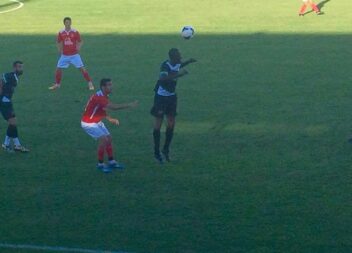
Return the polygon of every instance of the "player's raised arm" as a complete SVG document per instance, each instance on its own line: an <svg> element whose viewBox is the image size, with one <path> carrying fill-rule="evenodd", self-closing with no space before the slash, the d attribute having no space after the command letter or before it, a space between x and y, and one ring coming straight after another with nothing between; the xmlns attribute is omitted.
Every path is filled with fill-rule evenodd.
<svg viewBox="0 0 352 253"><path fill-rule="evenodd" d="M193 58L190 58L190 59L182 63L181 64L180 68L182 68L192 63L198 62L197 61L197 60Z"/></svg>
<svg viewBox="0 0 352 253"><path fill-rule="evenodd" d="M119 110L131 108L134 108L138 106L138 101L135 101L130 103L118 104L108 103L106 107L106 109L111 110Z"/></svg>
<svg viewBox="0 0 352 253"><path fill-rule="evenodd" d="M177 79L184 76L188 74L188 71L184 69L180 70L179 72L175 73L161 72L160 75L159 80L161 81L165 81Z"/></svg>

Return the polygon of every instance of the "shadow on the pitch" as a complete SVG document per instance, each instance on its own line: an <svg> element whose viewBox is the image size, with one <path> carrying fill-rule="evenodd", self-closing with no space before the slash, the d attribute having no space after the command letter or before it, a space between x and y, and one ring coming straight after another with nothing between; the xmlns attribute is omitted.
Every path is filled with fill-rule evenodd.
<svg viewBox="0 0 352 253"><path fill-rule="evenodd" d="M110 246L127 245L130 252L183 252L188 248L195 252L258 252L258 247L267 252L349 252L342 245L348 241L349 219L348 201L350 189L346 172L351 171L351 151L346 142L352 120L351 87L352 80L350 68L352 63L351 34L227 34L198 35L190 41L184 41L178 34L127 35L121 34L83 35L84 45L81 52L82 58L96 85L101 77L111 77L114 82L114 92L110 98L112 102L123 103L136 99L141 102L138 108L111 114L122 121L119 129L106 123L118 147L117 153L128 166L126 173L113 175L107 178L95 173L95 142L81 130L80 123L82 112L91 93L86 88L85 81L76 69L70 68L64 72L61 89L52 94L47 88L53 81L57 57L54 34L34 35L1 35L0 73L11 70L11 62L17 58L25 62L25 72L14 95L14 106L19 123L20 139L32 149L29 156L9 156L0 151L0 203L6 203L1 216L9 218L1 222L0 237L4 241L73 245L77 243L90 247L100 247L96 241L97 235L113 235ZM153 91L160 67L171 47L178 47L184 58L195 57L199 62L186 67L190 74L180 80L177 87L179 107L172 153L178 165L155 169L152 154L152 118L149 113L153 100ZM7 123L0 119L0 139L6 134ZM78 237L77 232L85 224L84 237ZM315 208L317 197L320 202L318 207L329 205L329 209ZM331 234L334 230L334 241L325 244ZM295 251L289 251L294 245L299 245ZM282 237L288 230L290 238ZM111 210L122 215L110 215ZM170 231L165 225L175 226ZM127 237L119 240L119 234Z"/></svg>
<svg viewBox="0 0 352 253"><path fill-rule="evenodd" d="M0 4L0 9L3 8L15 6L19 5L19 4L18 2L14 2L10 1L10 2L2 4ZM19 2L26 3L33 1L34 0L23 0Z"/></svg>
<svg viewBox="0 0 352 253"><path fill-rule="evenodd" d="M7 2L9 3L1 4L0 5L0 11L1 9L2 8L11 7L12 6L16 6L20 4L16 2Z"/></svg>
<svg viewBox="0 0 352 253"><path fill-rule="evenodd" d="M325 5L326 4L332 0L323 0L325 1L320 1L322 2L318 3L318 5L317 5L320 10L322 10Z"/></svg>
<svg viewBox="0 0 352 253"><path fill-rule="evenodd" d="M322 13L323 15L323 9L326 4L332 0L324 0L320 2L317 4L317 5L319 9ZM305 15L311 13L315 11L311 10L307 12L306 11Z"/></svg>

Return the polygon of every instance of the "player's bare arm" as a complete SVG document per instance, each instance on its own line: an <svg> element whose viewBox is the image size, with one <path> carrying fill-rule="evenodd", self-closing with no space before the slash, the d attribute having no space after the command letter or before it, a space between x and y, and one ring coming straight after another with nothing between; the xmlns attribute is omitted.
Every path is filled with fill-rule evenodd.
<svg viewBox="0 0 352 253"><path fill-rule="evenodd" d="M59 54L62 54L63 50L63 42L57 42L56 45L57 43L57 47Z"/></svg>
<svg viewBox="0 0 352 253"><path fill-rule="evenodd" d="M168 75L162 76L160 78L161 81L164 81L177 79L186 75L189 73L187 70L183 69L181 70L177 73L172 73Z"/></svg>
<svg viewBox="0 0 352 253"><path fill-rule="evenodd" d="M77 50L79 53L83 44L83 41L79 41L81 42L77 42Z"/></svg>
<svg viewBox="0 0 352 253"><path fill-rule="evenodd" d="M119 126L120 123L118 119L116 118L112 118L111 116L107 115L106 118L109 122L117 126Z"/></svg>
<svg viewBox="0 0 352 253"><path fill-rule="evenodd" d="M138 106L138 101L133 101L135 102L121 104L117 104L109 103L106 107L106 109L111 110L120 110L125 109L134 108Z"/></svg>
<svg viewBox="0 0 352 253"><path fill-rule="evenodd" d="M193 58L190 58L190 59L180 64L182 65L180 67L182 68L192 63L198 62L197 61L197 60Z"/></svg>

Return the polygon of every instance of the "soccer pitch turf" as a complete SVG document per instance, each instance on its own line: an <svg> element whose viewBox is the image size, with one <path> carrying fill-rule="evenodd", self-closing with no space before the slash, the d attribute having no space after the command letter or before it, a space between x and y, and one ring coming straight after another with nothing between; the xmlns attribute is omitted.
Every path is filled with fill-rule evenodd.
<svg viewBox="0 0 352 253"><path fill-rule="evenodd" d="M11 10L0 15L1 72L9 71L13 60L20 59L25 62L25 72L14 96L14 105L19 124L20 138L32 149L30 154L10 154L0 151L0 253L35 252L28 249L4 249L1 243L113 250L140 253L207 253L212 252L279 253L343 253L352 251L352 155L352 146L346 142L352 132L351 74L352 56L351 0L322 1L325 15L317 16L313 13L298 18L301 1L193 0L164 1L160 0L25 0L22 8L12 11L19 4L12 1L0 0L0 12ZM73 26L81 32L84 42L81 55L96 85L101 77L111 77L115 84L112 102L141 101L138 108L111 114L120 118L121 124L118 128L106 123L113 136L116 156L128 166L124 172L105 175L95 170L96 144L80 127L80 117L90 94L80 73L72 67L64 72L62 88L54 93L46 89L53 81L57 57L55 38L65 16L73 17ZM184 58L195 57L199 62L186 68L191 73L178 83L179 106L175 136L171 150L174 161L163 166L156 165L152 155L152 119L149 112L153 99L153 90L161 62L167 58L167 50L178 46ZM189 42L180 37L180 28L189 24L196 28L196 36ZM2 120L0 124L0 140L6 132L7 123Z"/></svg>

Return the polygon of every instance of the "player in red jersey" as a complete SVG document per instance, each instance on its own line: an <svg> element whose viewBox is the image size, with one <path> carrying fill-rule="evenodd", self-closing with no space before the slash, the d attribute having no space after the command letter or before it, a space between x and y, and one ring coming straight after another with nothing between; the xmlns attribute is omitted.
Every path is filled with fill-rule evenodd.
<svg viewBox="0 0 352 253"><path fill-rule="evenodd" d="M112 168L123 168L123 166L116 161L113 156L112 137L102 121L104 119L106 119L113 124L119 126L119 120L111 117L107 114L107 110L118 110L136 107L139 103L136 101L131 103L121 104L114 104L109 102L108 96L112 91L112 81L108 78L103 78L100 83L100 90L96 94L92 95L88 102L81 120L81 125L85 132L89 135L95 139L99 141L98 148L98 161L97 168L105 172L110 172ZM106 151L109 160L108 167L104 163L104 155Z"/></svg>
<svg viewBox="0 0 352 253"><path fill-rule="evenodd" d="M318 6L312 1L314 0L303 0L303 4L300 9L299 16L304 16L305 12L307 7L309 6L315 11L317 15L319 15L323 14L320 10Z"/></svg>
<svg viewBox="0 0 352 253"><path fill-rule="evenodd" d="M70 64L74 65L78 70L79 68L84 78L88 83L89 90L94 90L94 86L90 77L86 69L85 68L79 53L83 42L82 41L79 32L76 30L71 28L72 21L70 17L65 17L63 23L64 21L65 28L58 33L57 40L57 45L60 56L57 66L55 77L55 83L48 89L53 90L60 88L62 76L62 70L68 68Z"/></svg>

